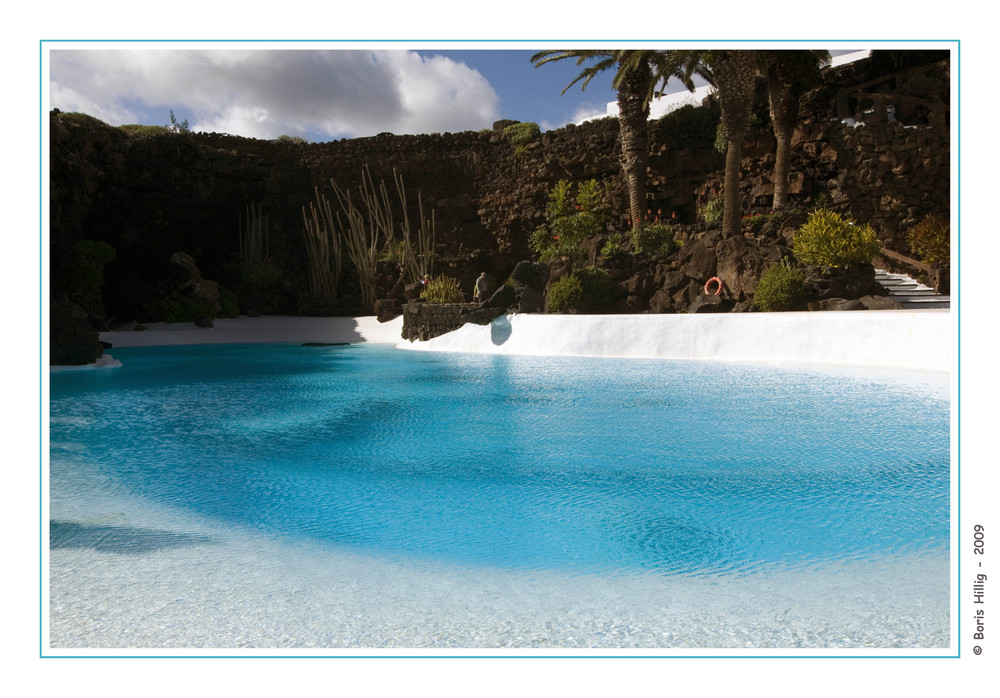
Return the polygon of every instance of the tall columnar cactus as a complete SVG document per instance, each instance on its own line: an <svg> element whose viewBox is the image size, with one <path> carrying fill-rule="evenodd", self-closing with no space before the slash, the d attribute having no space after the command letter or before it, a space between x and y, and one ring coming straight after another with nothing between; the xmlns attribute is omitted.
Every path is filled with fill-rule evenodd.
<svg viewBox="0 0 1000 698"><path fill-rule="evenodd" d="M430 219L425 216L422 198L418 197L419 229L411 225L403 178L394 168L393 179L397 196L396 201L391 196L384 180L376 185L367 166L362 171L362 182L356 191L358 204L353 191L341 189L334 180L330 180L341 209L336 215L337 224L352 262L358 272L363 305L368 309L374 306L376 265L383 249L389 257L397 262L412 282L430 274L433 270L435 238L435 218L432 210ZM396 209L402 212L402 221L397 224L395 217Z"/></svg>
<svg viewBox="0 0 1000 698"><path fill-rule="evenodd" d="M247 204L245 216L240 217L239 246L240 262L255 264L262 262L269 252L269 238L268 234L269 220L266 214L262 213L260 204Z"/></svg>
<svg viewBox="0 0 1000 698"><path fill-rule="evenodd" d="M309 282L310 294L314 300L329 305L336 297L342 265L342 243L341 238L334 224L335 219L327 198L315 187L315 202L310 202L308 212L303 205L304 234L309 262Z"/></svg>

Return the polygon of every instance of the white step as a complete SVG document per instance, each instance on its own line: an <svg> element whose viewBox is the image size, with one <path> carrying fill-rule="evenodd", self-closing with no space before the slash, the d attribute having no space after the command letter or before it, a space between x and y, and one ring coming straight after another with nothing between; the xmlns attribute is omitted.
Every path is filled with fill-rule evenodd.
<svg viewBox="0 0 1000 698"><path fill-rule="evenodd" d="M950 296L937 294L934 289L920 283L908 275L888 272L884 270L876 270L875 280L886 290L889 296L900 303L905 308L950 308Z"/></svg>

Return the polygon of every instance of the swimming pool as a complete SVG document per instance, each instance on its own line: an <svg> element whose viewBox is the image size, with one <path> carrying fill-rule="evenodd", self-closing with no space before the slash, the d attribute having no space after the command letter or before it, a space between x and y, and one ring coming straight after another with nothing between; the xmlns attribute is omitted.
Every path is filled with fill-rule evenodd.
<svg viewBox="0 0 1000 698"><path fill-rule="evenodd" d="M124 630L134 619L108 617L126 646L291 646L922 647L947 645L950 459L948 378L934 374L691 362L412 353L385 346L232 345L114 350L120 369L52 374L50 497L53 597L61 609L114 602L91 596L96 585L105 598L192 579L236 606L260 604L260 590L276 584L286 610L269 621L282 632L247 640L246 631ZM110 633L78 610L52 613L53 646L94 646ZM96 558L129 583L92 579L84 590L69 572ZM319 623L293 605L317 603L334 594L340 620ZM873 589L874 579L906 571L892 595ZM734 605L707 629L698 619L721 602ZM163 601L160 610L180 622L199 602L174 607ZM541 632L534 625L549 617L556 596L563 620ZM290 595L288 579L313 580ZM153 584L147 575L158 563L168 565ZM532 621L513 622L537 605ZM796 634L796 617L811 629ZM469 620L455 621L457 603Z"/></svg>

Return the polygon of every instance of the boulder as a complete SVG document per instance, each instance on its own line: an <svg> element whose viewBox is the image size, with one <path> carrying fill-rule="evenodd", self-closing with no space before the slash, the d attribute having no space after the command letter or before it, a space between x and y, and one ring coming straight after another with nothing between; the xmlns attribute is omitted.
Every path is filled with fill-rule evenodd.
<svg viewBox="0 0 1000 698"><path fill-rule="evenodd" d="M188 277L179 287L178 291L188 294L197 304L200 312L194 319L195 324L200 327L213 327L213 320L221 310L219 290L219 285L217 281L203 279L201 272L191 256L183 252L177 252L171 256L171 262L186 272Z"/></svg>
<svg viewBox="0 0 1000 698"><path fill-rule="evenodd" d="M687 312L691 314L729 312L733 309L734 304L732 300L721 295L700 293L688 307Z"/></svg>
<svg viewBox="0 0 1000 698"><path fill-rule="evenodd" d="M517 311L523 313L528 313L541 312L544 307L544 297L540 291L531 286L524 286L519 292Z"/></svg>
<svg viewBox="0 0 1000 698"><path fill-rule="evenodd" d="M674 292L686 285L689 281L688 277L679 271L671 269L665 265L658 265L654 278L654 284L658 287L668 292Z"/></svg>
<svg viewBox="0 0 1000 698"><path fill-rule="evenodd" d="M483 326L488 325L495 319L505 314L505 310L500 308L483 306L477 309L461 313L459 319L464 323L470 323Z"/></svg>
<svg viewBox="0 0 1000 698"><path fill-rule="evenodd" d="M543 292L549 280L550 272L550 267L544 263L528 261L519 261L511 273L511 278L516 284L531 287L540 292Z"/></svg>
<svg viewBox="0 0 1000 698"><path fill-rule="evenodd" d="M383 323L387 322L397 317L401 314L401 310L398 301L394 298L376 300L374 304L374 311L378 322Z"/></svg>
<svg viewBox="0 0 1000 698"><path fill-rule="evenodd" d="M99 339L99 333L88 320L86 311L76 304L66 301L50 303L50 365L84 365L94 363L103 353L103 346Z"/></svg>
<svg viewBox="0 0 1000 698"><path fill-rule="evenodd" d="M517 303L517 293L514 287L506 284L504 284L497 289L481 306L485 308L493 308L505 310L509 308L514 307Z"/></svg>
<svg viewBox="0 0 1000 698"><path fill-rule="evenodd" d="M856 299L866 295L884 295L885 291L875 280L875 271L872 264L853 264L848 267L818 271L814 271L808 274L806 280L806 287L811 289L816 299L821 300L833 298Z"/></svg>
<svg viewBox="0 0 1000 698"><path fill-rule="evenodd" d="M857 300L863 304L866 309L871 310L888 310L903 309L903 305L897 300L886 295L865 295Z"/></svg>
<svg viewBox="0 0 1000 698"><path fill-rule="evenodd" d="M619 284L628 296L637 296L648 297L655 291L654 277L645 271L641 271Z"/></svg>
<svg viewBox="0 0 1000 698"><path fill-rule="evenodd" d="M684 245L681 249L678 258L680 271L689 278L704 281L717 275L718 263L714 239L706 237Z"/></svg>
<svg viewBox="0 0 1000 698"><path fill-rule="evenodd" d="M655 313L660 314L674 312L674 306L673 299L669 291L664 289L660 289L651 297L648 303L648 309L650 313Z"/></svg>
<svg viewBox="0 0 1000 698"><path fill-rule="evenodd" d="M418 282L406 284L404 288L404 296L407 301L411 302L419 300L424 289L424 284Z"/></svg>

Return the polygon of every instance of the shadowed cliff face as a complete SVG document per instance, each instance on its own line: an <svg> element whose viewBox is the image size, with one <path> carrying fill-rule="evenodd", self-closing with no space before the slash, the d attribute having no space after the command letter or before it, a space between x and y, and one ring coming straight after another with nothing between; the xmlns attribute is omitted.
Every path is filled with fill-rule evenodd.
<svg viewBox="0 0 1000 698"><path fill-rule="evenodd" d="M519 260L532 257L528 237L545 219L546 197L556 181L597 179L606 183L611 214L607 232L627 231L627 197L620 172L617 120L605 119L540 134L526 144L513 145L501 128L468 133L395 136L390 134L318 144L256 140L218 134L169 134L132 136L84 115L51 113L51 279L53 299L64 297L75 243L82 239L112 244L117 258L104 268L104 303L109 319L149 321L149 303L174 293L178 282L169 260L177 251L191 255L205 277L247 300L246 279L240 273L240 229L251 203L268 219L263 251L266 261L257 272L267 277L265 297L252 300L262 313L294 313L310 311L302 209L315 199L316 186L336 205L331 179L344 189L356 188L366 166L375 182L386 181L391 190L394 169L404 179L411 225L419 228L417 201L422 200L426 218L433 212L436 232L436 272L455 277L466 290L483 270L498 280L506 278ZM886 247L907 253L906 232L926 213L949 214L950 147L947 130L890 123L856 129L829 118L837 88L869 77L860 71L818 91L793 139L790 196L793 203L809 207L822 199L857 222L871 223ZM676 224L696 225L696 206L721 194L723 157L713 148L718 107L687 108L650 123L649 209ZM771 201L774 140L765 122L744 144L743 176L744 212L767 210ZM346 256L336 303L345 314L359 309L357 278ZM388 268L383 274L386 294L399 277Z"/></svg>

